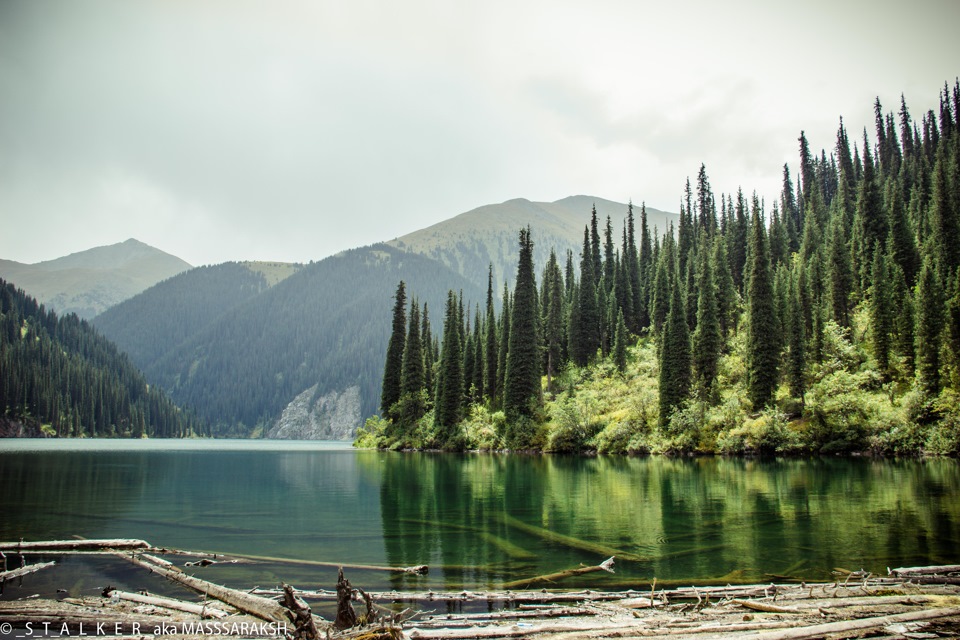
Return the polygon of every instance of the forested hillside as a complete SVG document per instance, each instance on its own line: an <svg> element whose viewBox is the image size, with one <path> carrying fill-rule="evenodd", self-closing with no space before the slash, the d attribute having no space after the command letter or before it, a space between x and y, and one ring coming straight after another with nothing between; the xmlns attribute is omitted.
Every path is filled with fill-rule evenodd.
<svg viewBox="0 0 960 640"><path fill-rule="evenodd" d="M269 288L239 265L223 265L185 275L158 286L99 318L105 332L135 354L149 380L165 389L173 399L211 423L214 435L260 435L273 425L283 409L298 395L316 385L315 396L359 386L362 409L368 416L378 406L383 356L389 334L389 298L400 278L412 283L431 310L440 306L450 285L462 290L466 300L481 300L482 291L438 262L382 245L348 251L309 265Z"/></svg>
<svg viewBox="0 0 960 640"><path fill-rule="evenodd" d="M238 263L225 263L220 265L195 268L166 280L97 316L93 321L98 330L124 350L138 367L149 374L157 361L242 303L267 289L267 282L262 274Z"/></svg>
<svg viewBox="0 0 960 640"><path fill-rule="evenodd" d="M685 189L678 226L659 241L651 235L643 207L628 210L619 229L594 212L584 229L578 264L553 255L536 283L533 256L537 228L521 229L515 285L497 314L490 286L485 312L468 328L452 294L446 309L442 347L425 356L416 331L417 306L394 306L391 345L385 365L381 417L371 419L358 444L384 447L533 448L558 451L841 452L870 450L887 453L959 452L960 444L960 82L940 92L939 108L914 119L903 99L894 114L875 102L876 131L850 136L841 119L831 147L816 154L801 131L798 172L784 165L781 197L767 205L756 195L714 193L705 165Z"/></svg>
<svg viewBox="0 0 960 640"><path fill-rule="evenodd" d="M85 321L72 314L59 317L13 285L0 280L0 406L3 412L0 426L4 435L175 437L207 433L201 423L179 409L158 389L147 384L143 376L113 344L99 334Z"/></svg>

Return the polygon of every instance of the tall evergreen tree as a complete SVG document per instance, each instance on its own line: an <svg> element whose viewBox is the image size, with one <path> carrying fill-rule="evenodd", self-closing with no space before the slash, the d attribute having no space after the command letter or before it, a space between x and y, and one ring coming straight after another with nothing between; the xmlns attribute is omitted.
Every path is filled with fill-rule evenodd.
<svg viewBox="0 0 960 640"><path fill-rule="evenodd" d="M697 382L705 394L711 394L717 375L720 356L723 342L717 304L716 286L711 261L710 253L705 246L700 255L700 266L697 284L698 293L696 330L693 337L693 364Z"/></svg>
<svg viewBox="0 0 960 640"><path fill-rule="evenodd" d="M544 283L545 295L542 302L544 313L543 325L544 329L545 367L549 391L555 394L554 377L562 362L562 348L566 338L563 319L566 307L564 297L562 277L555 253L551 250L544 276Z"/></svg>
<svg viewBox="0 0 960 640"><path fill-rule="evenodd" d="M402 360L401 391L396 419L403 425L412 425L426 413L426 389L423 350L421 340L421 329L420 310L417 302L414 298L411 302L409 325Z"/></svg>
<svg viewBox="0 0 960 640"><path fill-rule="evenodd" d="M509 348L511 317L511 297L505 281L502 296L502 311L500 320L498 366L497 392L495 395L495 400L494 405L502 408L504 386L506 375L507 355Z"/></svg>
<svg viewBox="0 0 960 640"><path fill-rule="evenodd" d="M585 229L584 240L584 252L581 260L579 288L577 304L578 308L575 327L571 323L571 329L575 328L577 333L571 341L571 357L578 366L585 366L596 353L600 346L600 325L599 310L597 306L597 288L595 283L590 238Z"/></svg>
<svg viewBox="0 0 960 640"><path fill-rule="evenodd" d="M916 350L916 366L919 387L927 394L936 395L940 389L940 353L942 333L944 325L944 303L938 274L930 259L925 258L916 289L916 327L915 332Z"/></svg>
<svg viewBox="0 0 960 640"><path fill-rule="evenodd" d="M748 313L747 360L749 397L755 409L761 409L772 400L777 381L777 372L779 356L779 340L777 335L773 285L766 236L758 204L755 198L750 228L748 297Z"/></svg>
<svg viewBox="0 0 960 640"><path fill-rule="evenodd" d="M484 354L484 386L483 395L492 401L496 397L497 383L498 355L499 350L498 345L497 324L493 299L493 273L491 264L488 271L488 284L486 302L485 337Z"/></svg>
<svg viewBox="0 0 960 640"><path fill-rule="evenodd" d="M437 381L434 421L438 431L439 444L444 445L450 442L453 438L462 415L463 385L462 356L462 346L460 340L460 316L457 295L450 290L448 298L440 360Z"/></svg>
<svg viewBox="0 0 960 640"><path fill-rule="evenodd" d="M672 286L671 291L669 313L663 329L659 353L659 418L661 426L667 425L673 412L684 400L689 392L691 381L691 353L689 329L685 317L685 306L678 286Z"/></svg>
<svg viewBox="0 0 960 640"><path fill-rule="evenodd" d="M406 330L406 319L405 308L406 302L405 283L401 280L398 286L394 297L395 301L393 312L391 336L388 345L382 384L380 409L382 416L389 416L393 405L400 399L401 389L401 382Z"/></svg>
<svg viewBox="0 0 960 640"><path fill-rule="evenodd" d="M530 418L540 397L540 378L537 303L537 295L533 263L533 243L528 228L520 231L520 252L511 321L504 394L504 411L510 424L523 417Z"/></svg>
<svg viewBox="0 0 960 640"><path fill-rule="evenodd" d="M881 375L885 380L889 379L890 369L890 363L891 335L893 331L893 310L891 306L887 259L886 254L878 248L874 252L874 257L871 272L872 283L869 301L869 310L873 340L873 352Z"/></svg>
<svg viewBox="0 0 960 640"><path fill-rule="evenodd" d="M638 308L638 331L650 326L651 322L650 313L650 291L654 275L655 265L651 240L647 219L647 215L644 202L641 207L641 239L638 251L638 275L639 284L638 289L635 293L635 304Z"/></svg>
<svg viewBox="0 0 960 640"><path fill-rule="evenodd" d="M802 308L803 302L801 279L802 271L802 265L796 260L790 279L788 297L788 307L786 323L787 337L787 377L791 395L796 398L803 398L805 390L804 372L805 368L805 325Z"/></svg>

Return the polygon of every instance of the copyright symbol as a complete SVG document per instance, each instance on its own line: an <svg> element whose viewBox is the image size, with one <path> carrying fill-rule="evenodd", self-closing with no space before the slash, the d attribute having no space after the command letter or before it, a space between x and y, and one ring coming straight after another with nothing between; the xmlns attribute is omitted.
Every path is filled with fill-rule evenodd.
<svg viewBox="0 0 960 640"><path fill-rule="evenodd" d="M5 623L0 624L0 633L6 635L12 633L13 628L11 623Z"/></svg>

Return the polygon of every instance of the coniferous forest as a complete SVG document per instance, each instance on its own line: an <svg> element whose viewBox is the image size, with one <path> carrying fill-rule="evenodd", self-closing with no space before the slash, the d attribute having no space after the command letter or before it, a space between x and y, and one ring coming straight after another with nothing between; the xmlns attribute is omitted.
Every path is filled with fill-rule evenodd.
<svg viewBox="0 0 960 640"><path fill-rule="evenodd" d="M902 97L894 112L875 102L875 131L849 132L840 119L835 140L817 154L801 131L797 167L784 166L780 197L772 203L742 192L715 193L704 165L684 189L678 227L660 233L648 227L644 206L628 208L623 222L586 217L581 254L552 255L537 275L531 255L537 229L520 230L516 280L498 294L491 275L485 301L471 302L449 293L440 340L422 317L415 296L401 281L394 298L392 333L384 369L380 415L369 419L356 444L389 448L532 449L551 451L750 453L843 453L868 451L885 454L960 453L960 82L941 90L938 110L913 116Z"/></svg>
<svg viewBox="0 0 960 640"><path fill-rule="evenodd" d="M149 386L140 371L109 341L73 313L60 317L12 285L0 280L0 411L0 426L5 435L19 435L21 424L25 435L59 436L172 437L208 434L202 423L176 406L157 388Z"/></svg>

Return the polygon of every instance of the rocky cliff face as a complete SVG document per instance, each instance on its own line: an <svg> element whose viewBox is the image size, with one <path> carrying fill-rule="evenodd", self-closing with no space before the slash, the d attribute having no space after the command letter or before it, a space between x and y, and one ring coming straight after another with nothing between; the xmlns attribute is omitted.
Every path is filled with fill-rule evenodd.
<svg viewBox="0 0 960 640"><path fill-rule="evenodd" d="M309 440L348 440L353 438L357 429L362 422L360 388L356 385L339 392L331 392L321 396L316 395L316 385L300 393L284 410L277 422L269 431L267 437L276 439Z"/></svg>

